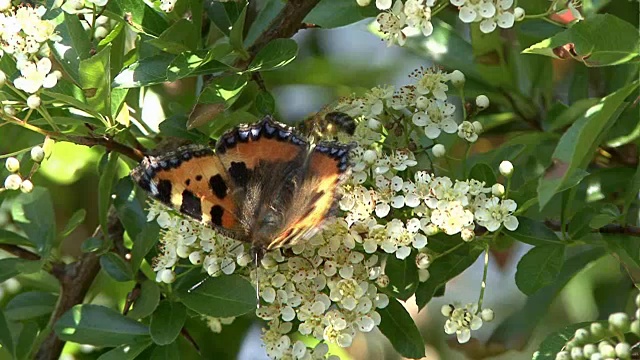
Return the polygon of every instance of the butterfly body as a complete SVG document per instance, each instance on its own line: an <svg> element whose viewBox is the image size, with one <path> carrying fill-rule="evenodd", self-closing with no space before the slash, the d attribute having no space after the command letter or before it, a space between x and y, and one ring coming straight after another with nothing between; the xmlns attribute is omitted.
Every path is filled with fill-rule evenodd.
<svg viewBox="0 0 640 360"><path fill-rule="evenodd" d="M130 173L134 180L154 198L197 220L209 225L224 235L251 244L252 250L260 258L265 251L295 244L305 239L329 216L336 201L338 186L349 170L348 156L351 146L335 142L323 142L311 145L291 128L265 117L261 122L240 126L224 134L217 142L214 150L204 146L190 145L164 155L147 157Z"/></svg>

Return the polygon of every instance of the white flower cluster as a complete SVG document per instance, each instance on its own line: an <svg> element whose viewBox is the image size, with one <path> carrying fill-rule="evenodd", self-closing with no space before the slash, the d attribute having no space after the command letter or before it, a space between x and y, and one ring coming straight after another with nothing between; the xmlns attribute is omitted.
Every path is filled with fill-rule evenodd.
<svg viewBox="0 0 640 360"><path fill-rule="evenodd" d="M480 22L480 30L484 33L488 33L492 32L498 27L505 29L513 27L515 21L523 18L525 14L522 8L513 8L514 0L450 0L451 4L459 7L459 19L466 23Z"/></svg>
<svg viewBox="0 0 640 360"><path fill-rule="evenodd" d="M31 108L37 108L40 104L40 98L36 93L42 88L50 88L54 86L62 75L59 71L52 71L52 64L48 57L50 52L46 41L58 41L62 39L54 32L55 26L51 21L41 19L46 12L46 8L42 6L33 7L28 5L15 7L9 2L5 1L0 4L0 56L7 54L15 59L17 68L21 75L14 80L13 85L18 89L30 94L26 104ZM6 75L0 71L0 87L6 82Z"/></svg>
<svg viewBox="0 0 640 360"><path fill-rule="evenodd" d="M441 312L447 319L444 326L445 333L450 334L455 334L459 343L465 343L469 341L471 336L471 330L476 330L480 329L484 322L491 322L494 318L494 314L493 310L486 308L479 311L478 304L476 303L469 303L463 307L459 304L454 304L442 305Z"/></svg>
<svg viewBox="0 0 640 360"><path fill-rule="evenodd" d="M418 35L429 36L433 31L433 26L431 22L432 15L436 15L433 9L436 4L436 0L395 0L376 0L376 7L383 11L375 19L383 38L387 41L388 46L395 44L404 45L408 36ZM514 0L449 0L451 4L459 8L459 18L466 23L479 22L481 31L488 34L498 28L511 28L515 22L524 19L525 11L519 7L513 8ZM369 4L371 0L357 0L359 5L364 6Z"/></svg>

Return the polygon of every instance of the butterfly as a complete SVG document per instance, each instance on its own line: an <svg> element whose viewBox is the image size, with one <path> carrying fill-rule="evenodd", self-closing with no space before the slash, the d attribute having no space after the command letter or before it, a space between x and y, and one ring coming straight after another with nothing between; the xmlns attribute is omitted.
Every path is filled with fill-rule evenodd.
<svg viewBox="0 0 640 360"><path fill-rule="evenodd" d="M148 156L130 173L136 183L152 197L194 219L209 225L223 235L251 244L252 254L257 265L266 251L296 244L309 238L332 212L337 202L339 185L344 181L350 169L349 153L354 145L330 141L322 141L311 145L307 139L292 128L273 120L271 116L267 116L255 124L241 125L227 132L218 139L213 149L200 145L188 145L158 156Z"/></svg>

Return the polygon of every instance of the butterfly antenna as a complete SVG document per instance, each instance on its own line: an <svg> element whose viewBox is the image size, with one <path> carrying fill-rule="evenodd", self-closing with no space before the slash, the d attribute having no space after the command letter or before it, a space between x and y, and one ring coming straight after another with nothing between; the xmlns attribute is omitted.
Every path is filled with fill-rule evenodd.
<svg viewBox="0 0 640 360"><path fill-rule="evenodd" d="M207 280L211 277L208 276L206 277L194 285L190 288L188 289L188 293L190 293L205 282Z"/></svg>

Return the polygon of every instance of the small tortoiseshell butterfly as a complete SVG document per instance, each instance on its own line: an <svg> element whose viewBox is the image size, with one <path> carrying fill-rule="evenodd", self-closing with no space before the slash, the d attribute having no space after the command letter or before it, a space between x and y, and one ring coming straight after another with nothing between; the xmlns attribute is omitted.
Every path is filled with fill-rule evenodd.
<svg viewBox="0 0 640 360"><path fill-rule="evenodd" d="M262 257L265 251L295 244L309 237L330 213L336 201L337 189L349 169L349 152L352 146L336 142L321 142L311 145L291 128L267 116L258 123L236 127L223 135L215 144L215 151L208 147L199 145L189 145L159 156L148 156L130 173L134 180L154 198L197 220L204 222L228 237L250 243L256 262Z"/></svg>

